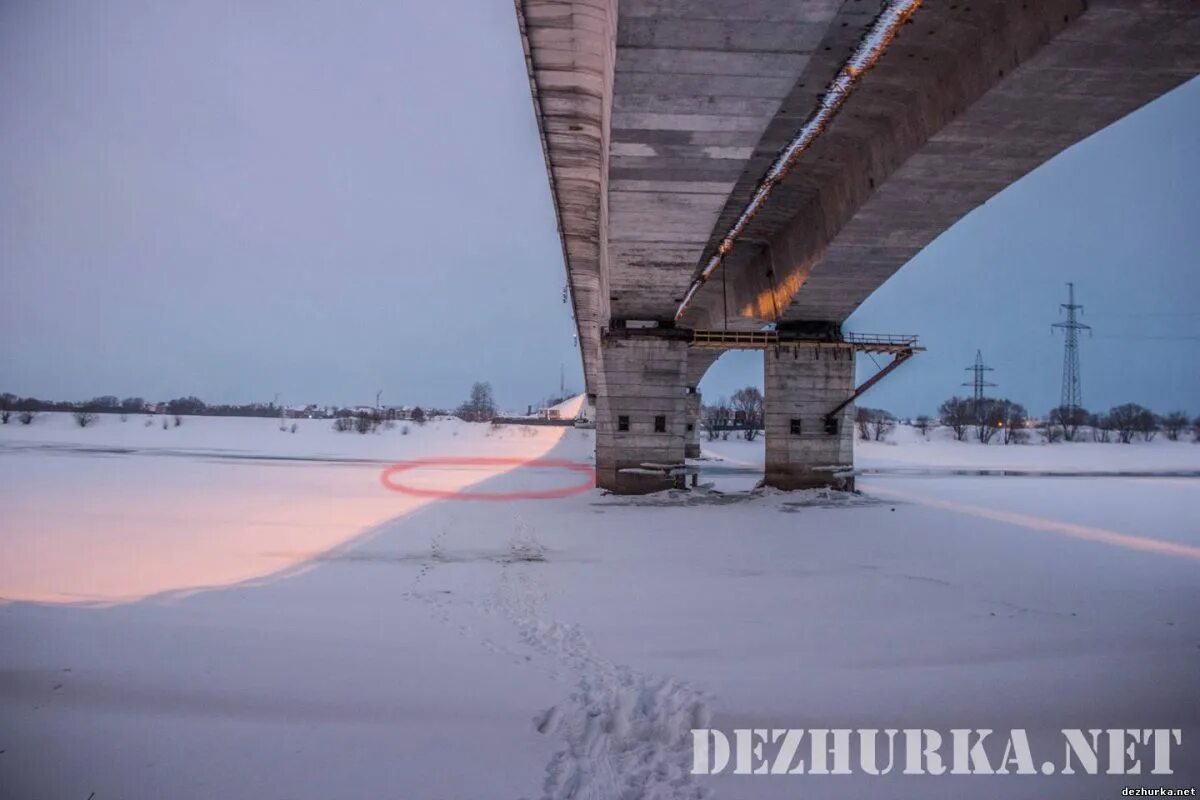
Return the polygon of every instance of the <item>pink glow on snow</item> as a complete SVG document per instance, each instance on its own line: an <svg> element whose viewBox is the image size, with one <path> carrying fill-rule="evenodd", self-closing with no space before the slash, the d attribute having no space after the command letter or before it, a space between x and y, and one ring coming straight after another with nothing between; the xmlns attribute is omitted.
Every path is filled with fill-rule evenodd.
<svg viewBox="0 0 1200 800"><path fill-rule="evenodd" d="M422 471L420 486L449 495L517 469L520 463L541 458L559 442L566 428L493 428L449 421L368 435L332 432L326 420L303 420L298 434L280 433L272 420L196 418L171 431L104 418L96 429L73 429L66 415L48 415L36 429L6 432L59 443L146 448L140 455L25 452L2 460L4 547L0 563L0 600L103 605L281 577L311 567L313 559L429 504L435 497L385 491L378 476L386 461L433 453L486 455L497 460L466 467ZM381 459L384 464L281 460L248 460L245 453L295 457L303 450L335 458ZM184 447L201 455L171 456L160 451Z"/></svg>

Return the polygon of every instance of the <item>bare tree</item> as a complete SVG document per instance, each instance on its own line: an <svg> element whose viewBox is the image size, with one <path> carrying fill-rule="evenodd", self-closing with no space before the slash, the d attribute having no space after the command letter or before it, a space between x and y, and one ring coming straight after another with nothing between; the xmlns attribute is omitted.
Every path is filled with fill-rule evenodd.
<svg viewBox="0 0 1200 800"><path fill-rule="evenodd" d="M1146 409L1138 404L1129 403L1111 408L1108 417L1120 443L1130 443L1141 425L1143 415L1151 413Z"/></svg>
<svg viewBox="0 0 1200 800"><path fill-rule="evenodd" d="M1171 441L1177 441L1184 430L1188 428L1189 424L1189 419L1186 413L1180 411L1176 411L1163 416L1161 420L1161 426L1165 436Z"/></svg>
<svg viewBox="0 0 1200 800"><path fill-rule="evenodd" d="M964 441L969 433L970 427L975 421L975 416L974 400L955 396L943 402L939 408L939 415L942 423L951 428L957 441Z"/></svg>
<svg viewBox="0 0 1200 800"><path fill-rule="evenodd" d="M763 397L761 391L756 387L750 386L739 390L732 395L732 406L736 414L742 416L744 424L743 436L746 441L752 441L756 436L762 424L763 404Z"/></svg>
<svg viewBox="0 0 1200 800"><path fill-rule="evenodd" d="M1144 441L1151 442L1159 430L1159 417L1147 409L1142 409L1137 418L1136 425L1137 430L1142 436Z"/></svg>
<svg viewBox="0 0 1200 800"><path fill-rule="evenodd" d="M99 418L97 414L87 409L81 409L72 413L75 421L80 428L85 428L96 423Z"/></svg>
<svg viewBox="0 0 1200 800"><path fill-rule="evenodd" d="M870 428L871 420L871 409L864 407L855 407L854 420L856 429L860 440L869 441L871 434Z"/></svg>
<svg viewBox="0 0 1200 800"><path fill-rule="evenodd" d="M1062 429L1048 421L1038 423L1038 429L1044 436L1047 443L1056 443L1062 441Z"/></svg>
<svg viewBox="0 0 1200 800"><path fill-rule="evenodd" d="M489 421L497 415L490 382L475 382L472 387L470 398L459 406L455 414L465 421L474 422L482 422Z"/></svg>
<svg viewBox="0 0 1200 800"><path fill-rule="evenodd" d="M16 396L10 393L2 393L0 396L0 424L8 424L17 401Z"/></svg>
<svg viewBox="0 0 1200 800"><path fill-rule="evenodd" d="M116 397L109 394L104 396L98 396L87 402L85 406L95 412L113 413L121 410L121 405L120 400Z"/></svg>
<svg viewBox="0 0 1200 800"><path fill-rule="evenodd" d="M732 414L727 398L722 397L714 404L703 406L701 414L701 424L706 434L708 441L716 441L729 424Z"/></svg>
<svg viewBox="0 0 1200 800"><path fill-rule="evenodd" d="M1004 417L1003 401L986 398L973 403L976 422L975 428L978 441L988 445L995 435L1003 427Z"/></svg>
<svg viewBox="0 0 1200 800"><path fill-rule="evenodd" d="M1049 417L1050 425L1058 428L1061 434L1061 438L1067 441L1074 441L1078 433L1079 428L1085 424L1089 417L1088 412L1084 409L1065 406L1058 406L1051 410Z"/></svg>
<svg viewBox="0 0 1200 800"><path fill-rule="evenodd" d="M1111 441L1111 436L1113 428L1111 417L1107 414L1090 414L1088 420L1088 424L1091 429L1093 442L1103 443L1107 443Z"/></svg>
<svg viewBox="0 0 1200 800"><path fill-rule="evenodd" d="M18 421L24 425L30 425L38 416L38 412L30 410L21 410L18 415Z"/></svg>
<svg viewBox="0 0 1200 800"><path fill-rule="evenodd" d="M378 412L362 410L355 415L353 426L355 431L361 434L371 433L377 430L382 420Z"/></svg>
<svg viewBox="0 0 1200 800"><path fill-rule="evenodd" d="M1002 400L1002 439L1004 444L1023 443L1029 438L1026 429L1028 422L1028 413L1022 404L1008 400Z"/></svg>
<svg viewBox="0 0 1200 800"><path fill-rule="evenodd" d="M858 406L855 410L855 424L861 439L866 440L882 441L895 427L896 421L895 416L885 410Z"/></svg>
<svg viewBox="0 0 1200 800"><path fill-rule="evenodd" d="M875 441L881 441L895 428L896 422L896 417L884 409L874 409L873 418L871 424L871 431Z"/></svg>
<svg viewBox="0 0 1200 800"><path fill-rule="evenodd" d="M916 418L914 422L914 427L920 432L922 436L927 438L932 422L931 418L922 414Z"/></svg>
<svg viewBox="0 0 1200 800"><path fill-rule="evenodd" d="M204 414L207 407L205 403L198 398L193 396L174 398L168 402L166 409L168 413L178 416L183 415L197 415Z"/></svg>

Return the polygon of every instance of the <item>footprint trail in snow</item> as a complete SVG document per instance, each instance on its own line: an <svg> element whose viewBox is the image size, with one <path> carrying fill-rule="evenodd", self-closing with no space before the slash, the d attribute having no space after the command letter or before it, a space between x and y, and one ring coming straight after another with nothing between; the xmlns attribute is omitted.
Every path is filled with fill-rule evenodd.
<svg viewBox="0 0 1200 800"><path fill-rule="evenodd" d="M543 610L545 593L532 577L533 566L516 562L504 565L498 595L498 608L514 622L523 643L557 661L576 676L576 689L567 700L542 712L533 720L538 732L559 737L564 743L548 765L542 800L697 800L711 797L709 790L695 785L690 770L692 758L691 729L710 727L710 713L704 696L697 690L671 677L649 675L600 659L578 626L546 619ZM522 528L517 535L523 540L531 538Z"/></svg>

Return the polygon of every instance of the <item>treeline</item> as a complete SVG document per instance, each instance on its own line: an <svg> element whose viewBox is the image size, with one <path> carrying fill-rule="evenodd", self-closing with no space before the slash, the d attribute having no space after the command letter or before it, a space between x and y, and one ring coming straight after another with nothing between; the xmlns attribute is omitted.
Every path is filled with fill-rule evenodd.
<svg viewBox="0 0 1200 800"><path fill-rule="evenodd" d="M976 440L988 445L999 433L1004 444L1024 443L1029 440L1030 417L1022 404L1006 399L985 398L980 400L955 396L943 402L938 410L941 423L951 429L958 441L966 440L973 430Z"/></svg>
<svg viewBox="0 0 1200 800"><path fill-rule="evenodd" d="M428 419L450 415L447 410L439 408L357 408L309 405L302 408L285 408L272 403L226 404L209 404L194 396L179 397L165 402L150 402L140 397L119 398L112 395L98 396L86 401L50 401L3 392L0 396L0 424L6 424L15 417L23 424L30 424L42 412L63 412L73 414L81 428L95 423L99 414L120 414L123 418L132 414L163 415L175 418L175 424L180 425L182 416L204 416L333 419L335 430L369 433L390 422L411 421L421 425ZM490 422L497 414L491 384L477 381L473 386L469 397L453 411L453 415L471 422Z"/></svg>
<svg viewBox="0 0 1200 800"><path fill-rule="evenodd" d="M402 414L391 413L385 409L341 409L334 416L333 429L338 432L353 432L361 434L374 433L382 427L387 428L400 418L422 426L430 419L450 415L445 410L432 408L427 410L418 406ZM469 422L491 422L497 415L490 382L476 382L473 386L469 397L455 409L452 415ZM400 432L407 434L409 429L405 426Z"/></svg>
<svg viewBox="0 0 1200 800"><path fill-rule="evenodd" d="M0 394L0 411L64 412L85 411L95 413L131 414L154 413L185 415L240 416L267 417L280 415L282 409L272 404L257 403L243 404L220 404L210 405L193 396L176 398L169 401L153 403L139 397L119 398L115 396L100 396L84 401L53 401L30 397L19 397L10 393Z"/></svg>
<svg viewBox="0 0 1200 800"><path fill-rule="evenodd" d="M311 405L301 408L285 408L273 403L223 404L209 404L194 396L179 397L165 402L150 402L140 397L119 398L115 396L100 396L84 401L53 401L4 393L0 397L0 422L6 423L16 415L31 421L38 413L53 412L100 414L163 414L173 416L275 417L329 419L348 417L361 413L360 409ZM408 410L390 408L369 411L382 421L412 418L419 411L422 417L444 415L445 411L437 408L423 411L419 408Z"/></svg>
<svg viewBox="0 0 1200 800"><path fill-rule="evenodd" d="M1104 413L1090 413L1083 409L1072 410L1060 407L1053 410L1048 419L1050 441L1074 441L1085 435L1098 442L1110 442L1131 443L1136 437L1148 442L1161 433L1169 440L1176 441L1190 432L1200 442L1200 416L1190 419L1188 414L1181 411L1159 414L1138 404L1128 403L1116 406Z"/></svg>
<svg viewBox="0 0 1200 800"><path fill-rule="evenodd" d="M1120 404L1103 413L1090 413L1086 409L1061 406L1054 408L1044 420L1032 420L1022 405L1006 399L985 398L981 400L954 396L943 402L939 408L938 422L952 430L957 440L963 441L972 436L986 445L999 435L1004 443L1020 443L1028 440L1030 429L1039 432L1047 442L1078 441L1086 437L1092 441L1129 443L1137 439L1150 442L1161 432L1169 440L1176 441L1190 433L1196 441L1200 441L1200 416L1193 419L1181 411L1159 414L1136 403ZM928 417L918 417L913 424L924 433L934 422Z"/></svg>
<svg viewBox="0 0 1200 800"><path fill-rule="evenodd" d="M936 416L921 415L909 421L923 436L939 425L948 428L958 441L975 440L985 443L1021 444L1037 435L1049 443L1082 440L1127 443L1137 440L1151 441L1160 434L1172 442L1190 436L1200 443L1200 416L1193 418L1183 411L1160 414L1135 403L1120 404L1103 413L1091 413L1084 409L1055 408L1043 419L1034 419L1022 404L1005 398L975 398L954 396L941 403ZM733 431L750 441L761 431L763 422L763 395L755 386L736 391L730 399L724 398L702 408L700 422L709 440L727 439ZM855 408L854 421L857 435L864 440L883 441L900 421L887 410L861 406Z"/></svg>
<svg viewBox="0 0 1200 800"><path fill-rule="evenodd" d="M716 403L702 406L700 424L710 442L719 439L728 439L731 432L739 432L742 438L752 441L763 428L763 394L757 387L749 386L738 390L729 398L720 398Z"/></svg>

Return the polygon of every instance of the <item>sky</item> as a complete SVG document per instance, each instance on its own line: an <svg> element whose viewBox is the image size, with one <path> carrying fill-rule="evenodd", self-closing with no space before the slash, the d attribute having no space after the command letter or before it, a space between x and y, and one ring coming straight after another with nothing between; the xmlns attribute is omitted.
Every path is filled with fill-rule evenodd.
<svg viewBox="0 0 1200 800"><path fill-rule="evenodd" d="M490 1L315 3L115 0L107 3L0 1L0 390L59 400L107 394L158 399L194 394L210 402L371 403L457 405L477 380L490 381L501 405L515 410L583 382L569 309L560 299L565 275L512 5ZM994 370L995 391L1042 413L1057 402L1063 342L1050 332L1070 279L1096 336L1082 342L1084 404L1098 409L1126 401L1199 413L1200 277L1196 262L1200 247L1200 81L1194 81L1061 155L959 222L871 297L845 326L861 333L918 333L929 349L881 383L862 401L906 416L929 412L961 386L978 347ZM724 355L701 384L709 399L761 380L761 354Z"/></svg>
<svg viewBox="0 0 1200 800"><path fill-rule="evenodd" d="M0 391L72 400L106 394L163 399L192 393L211 402L250 402L368 404L382 388L383 402L453 406L467 397L473 381L490 381L501 404L521 408L559 390L561 370L577 391L583 385L569 308L560 300L565 276L513 6L488 0L424 3L224 2L220 0L85 3L2 0L0 8L0 256L4 273L0 327Z"/></svg>

